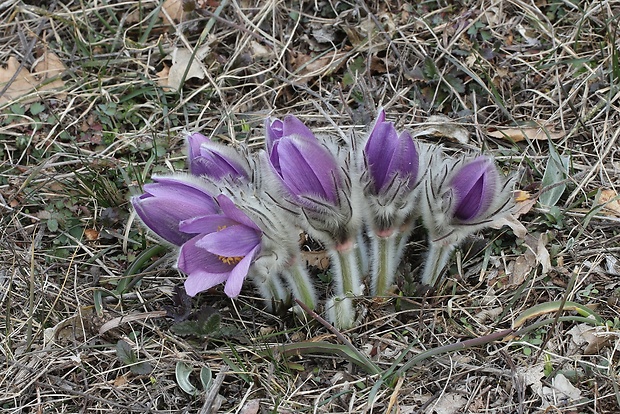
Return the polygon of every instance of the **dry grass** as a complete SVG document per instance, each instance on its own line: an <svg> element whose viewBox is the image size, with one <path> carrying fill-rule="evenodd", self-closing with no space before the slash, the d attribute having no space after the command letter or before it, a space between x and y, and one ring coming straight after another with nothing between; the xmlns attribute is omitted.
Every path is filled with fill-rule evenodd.
<svg viewBox="0 0 620 414"><path fill-rule="evenodd" d="M243 413L433 413L619 412L620 287L617 264L619 211L613 210L618 183L618 142L620 128L620 1L492 1L400 3L315 2L230 0L196 2L194 10L168 26L159 18L160 2L10 1L0 4L0 63L15 57L29 71L46 52L53 52L65 66L62 91L40 89L29 101L9 99L0 104L0 302L4 310L1 325L0 411L9 413L146 412L206 412ZM174 253L155 252L139 266L129 267L154 241L138 227L126 201L152 173L184 169L182 130L199 130L215 139L261 143L265 115L293 113L319 130L362 134L380 104L400 127L416 128L432 115L446 115L471 134L467 144L431 135L422 139L441 140L452 152L483 150L495 155L505 170L520 173L519 187L536 197L549 161L549 139L517 139L533 125L542 125L552 132L555 151L570 158L570 170L562 190L554 209L538 205L520 218L532 237L525 244L506 229L485 232L458 253L449 281L435 297L417 298L411 285L420 265L417 247L424 239L416 236L399 282L404 295L384 301L360 299L361 322L345 336L383 371L371 376L333 349L292 352L282 346L322 340L337 344L339 339L315 321L304 325L290 316L265 314L250 290L233 302L218 291L186 305L172 294L183 278L171 268ZM516 319L536 305L563 300L589 306L601 319L596 338L575 333L588 325L573 312L546 312L527 320L526 326L545 320L550 322L515 338L432 356L398 376L384 374L425 351L510 328ZM170 53L177 47L202 50L205 79L188 79L178 94L158 85L158 72L171 64ZM175 334L165 311L200 313L204 306L216 307L222 316L221 329L206 339ZM190 379L199 389L198 370L207 365L218 378L208 390L191 397L178 386L174 368L180 360L195 370ZM561 394L561 373L580 394L571 401ZM118 355L117 344L122 338L135 353L129 362ZM595 206L601 190L613 190L607 209ZM513 141L488 134L504 127L516 129ZM122 299L107 293L132 280ZM544 251L550 253L550 269L543 275ZM127 366L150 363L150 372Z"/></svg>

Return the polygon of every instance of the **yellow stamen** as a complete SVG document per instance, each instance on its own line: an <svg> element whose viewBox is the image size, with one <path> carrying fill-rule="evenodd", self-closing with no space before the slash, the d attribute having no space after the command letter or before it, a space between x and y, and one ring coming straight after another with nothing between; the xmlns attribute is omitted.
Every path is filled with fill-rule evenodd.
<svg viewBox="0 0 620 414"><path fill-rule="evenodd" d="M224 263L228 265L235 265L239 263L243 258L244 257L234 257L218 256L218 259Z"/></svg>

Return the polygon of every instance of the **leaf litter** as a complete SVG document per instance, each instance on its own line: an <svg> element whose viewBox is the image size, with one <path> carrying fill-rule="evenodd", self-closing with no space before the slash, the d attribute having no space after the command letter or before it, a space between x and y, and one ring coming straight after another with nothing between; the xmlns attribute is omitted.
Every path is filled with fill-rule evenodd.
<svg viewBox="0 0 620 414"><path fill-rule="evenodd" d="M7 409L127 412L206 412L217 399L218 412L269 411L314 413L381 412L395 406L402 412L430 412L432 407L474 412L514 413L540 410L618 412L618 395L612 382L617 335L617 251L615 193L594 194L617 185L616 146L620 121L615 106L613 23L617 23L617 2L575 4L571 13L550 3L490 5L480 1L467 5L360 3L304 3L200 2L191 12L165 1L167 17L158 16L159 2L66 4L50 13L24 6L0 10L4 21L2 82L20 82L1 98L0 154L0 298L7 311L0 328L11 335L3 348L5 364L0 381L0 403ZM412 254L397 276L398 290L381 302L359 298L360 327L342 334L387 370L425 351L506 328L531 307L568 298L601 314L605 326L565 319L509 341L455 351L451 359L438 355L404 374L399 389L391 382L371 391L378 381L338 354L281 353L283 345L339 341L318 323L296 321L291 314L266 314L250 290L231 302L216 288L171 313L164 310L174 303L172 286L182 286L183 279L171 266L174 254L151 257L135 275L125 273L145 249L157 243L130 219L126 202L150 174L184 170L182 131L191 128L225 141L249 139L260 145L264 116L296 113L323 132L361 134L380 104L404 129L428 128L418 139L429 143L440 139L448 152L481 151L495 155L504 171L519 172L513 226L479 234L485 252L454 261L445 288L424 296L414 289L421 259ZM207 340L173 334L174 319L197 313L205 304L219 310L223 332ZM213 397L185 395L173 375L179 360L194 368L190 381L203 365L223 375ZM523 261L520 278L537 270L529 285L477 278L487 261L498 274L518 260ZM115 343L129 342L137 363L147 362L155 369L149 374L135 373L115 356ZM562 213L549 218L537 195L542 185L551 194L542 198ZM190 57L209 22L208 52ZM30 55L18 46L33 41L46 45L46 52ZM133 287L120 297L108 294L129 277ZM558 315L555 309L526 321L524 328ZM321 267L326 259L318 249L304 259ZM539 335L552 336L536 361ZM598 203L607 203L591 221L583 218ZM568 292L570 272L575 267L578 281ZM407 248L427 242L414 236ZM572 306L561 318L577 318ZM94 238L92 230L114 236ZM330 278L318 268L316 278ZM103 312L75 312L85 307ZM384 354L372 353L387 343ZM535 350L526 356L523 343ZM553 240L541 237L553 229ZM584 178L579 171L597 171ZM91 137L78 138L96 127Z"/></svg>

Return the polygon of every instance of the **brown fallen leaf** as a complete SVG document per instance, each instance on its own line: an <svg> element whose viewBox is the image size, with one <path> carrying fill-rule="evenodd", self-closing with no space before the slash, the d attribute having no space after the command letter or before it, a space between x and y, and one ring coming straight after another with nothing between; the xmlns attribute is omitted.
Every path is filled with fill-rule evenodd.
<svg viewBox="0 0 620 414"><path fill-rule="evenodd" d="M185 13L183 7L184 0L165 0L162 5L161 9L159 13L159 17L163 20L165 24L170 25L181 22L183 17Z"/></svg>
<svg viewBox="0 0 620 414"><path fill-rule="evenodd" d="M302 251L301 254L303 262L307 266L312 266L317 268L320 270L328 270L330 262L328 254L326 251L320 251L316 252L312 251Z"/></svg>
<svg viewBox="0 0 620 414"><path fill-rule="evenodd" d="M194 78L204 79L205 75L205 69L202 62L206 55L209 48L207 45L196 51L192 60L192 51L185 48L176 48L171 52L172 64L169 68L164 64L164 68L156 74L158 77L157 82L160 86L174 90L179 90L182 86L182 82ZM189 71L187 69L189 65ZM184 74L185 78L183 79Z"/></svg>
<svg viewBox="0 0 620 414"><path fill-rule="evenodd" d="M11 56L8 60L6 68L0 67L0 88L4 88L5 86L13 77L17 73L13 81L5 92L0 97L0 104L11 102L33 90L35 86L40 82L26 69L24 67L20 68L20 62L15 57ZM30 98L25 103L36 101L36 96L34 99Z"/></svg>
<svg viewBox="0 0 620 414"><path fill-rule="evenodd" d="M519 142L527 139L534 140L545 140L549 139L554 140L561 139L567 134L562 131L548 130L543 127L524 127L522 128L504 128L493 131L487 132L488 136L501 139L510 140L514 142Z"/></svg>
<svg viewBox="0 0 620 414"><path fill-rule="evenodd" d="M620 202L619 197L616 191L612 189L604 189L600 191L595 199L594 205L597 206L603 205L603 208L601 210L601 214L609 216L620 216Z"/></svg>
<svg viewBox="0 0 620 414"><path fill-rule="evenodd" d="M449 139L454 140L462 144L467 144L469 141L469 131L447 116L441 115L434 115L429 117L427 121L412 131L412 136L414 137L431 135L432 136L449 138Z"/></svg>
<svg viewBox="0 0 620 414"><path fill-rule="evenodd" d="M4 88L7 83L13 79L6 91L0 97L0 105L14 101L25 95L29 94L35 90L40 91L47 91L60 89L64 86L64 82L59 76L66 70L65 66L55 53L45 52L40 60L34 67L34 73L23 67L20 68L20 62L13 56L9 57L6 68L0 67L0 89ZM40 96L35 95L22 99L20 103L30 103L42 100ZM62 91L54 93L57 98L62 99L66 94ZM55 77L59 77L57 79L49 80Z"/></svg>

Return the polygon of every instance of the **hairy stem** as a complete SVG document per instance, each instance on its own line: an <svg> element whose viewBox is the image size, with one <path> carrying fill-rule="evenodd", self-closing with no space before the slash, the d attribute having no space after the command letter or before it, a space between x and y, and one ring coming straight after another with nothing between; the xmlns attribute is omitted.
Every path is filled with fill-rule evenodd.
<svg viewBox="0 0 620 414"><path fill-rule="evenodd" d="M439 242L430 241L428 251L425 262L426 261L421 281L422 285L427 285L433 287L437 286L450 257L456 246L452 244L445 245Z"/></svg>
<svg viewBox="0 0 620 414"><path fill-rule="evenodd" d="M310 309L316 309L316 294L314 286L305 267L302 263L300 257L296 257L290 266L283 274L288 283L291 288L294 297L305 304Z"/></svg>

